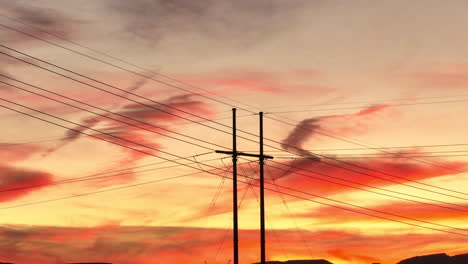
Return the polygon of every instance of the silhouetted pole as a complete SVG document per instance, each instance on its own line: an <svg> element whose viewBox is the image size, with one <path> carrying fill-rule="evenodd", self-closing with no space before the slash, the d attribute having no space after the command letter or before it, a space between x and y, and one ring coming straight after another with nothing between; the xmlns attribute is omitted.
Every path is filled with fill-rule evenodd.
<svg viewBox="0 0 468 264"><path fill-rule="evenodd" d="M260 122L260 154L259 158L260 164L260 219L261 253L261 264L265 264L266 260L266 252L265 247L266 243L265 238L265 219L264 196L264 159L265 159L263 151L263 112L259 112Z"/></svg>
<svg viewBox="0 0 468 264"><path fill-rule="evenodd" d="M233 255L234 253L233 260L233 264L238 264L238 254L239 256L238 249L238 212L237 189L237 153L236 130L236 108L232 108L233 118L233 123L232 127L233 131L233 150L232 154L233 172L233 245Z"/></svg>
<svg viewBox="0 0 468 264"><path fill-rule="evenodd" d="M260 162L260 176L261 196L260 200L261 208L261 249L262 255L261 259L263 264L265 263L265 232L264 199L264 167L263 169L265 159L273 159L273 157L268 155L263 155L263 112L260 112L260 154L253 154L242 152L237 152L236 133L236 108L232 108L233 116L233 151L219 150L215 150L216 153L232 155L233 171L233 240L233 244L234 258L233 264L238 264L239 257L238 244L238 213L237 190L237 160L238 156L243 156L259 158Z"/></svg>

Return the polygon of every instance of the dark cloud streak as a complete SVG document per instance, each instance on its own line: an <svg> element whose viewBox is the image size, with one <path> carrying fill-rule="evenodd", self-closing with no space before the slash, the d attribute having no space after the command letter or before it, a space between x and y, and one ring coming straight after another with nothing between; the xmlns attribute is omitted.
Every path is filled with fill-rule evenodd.
<svg viewBox="0 0 468 264"><path fill-rule="evenodd" d="M121 0L119 1L108 1L108 7L118 14L118 18L124 25L125 31L141 39L151 41L152 44L170 40L178 36L184 38L188 35L192 36L217 40L221 40L226 45L250 46L274 37L279 31L286 30L289 21L283 16L292 10L299 9L305 5L305 1L290 1L286 2L275 0L242 1L212 0L201 1L183 0L149 0L127 1Z"/></svg>

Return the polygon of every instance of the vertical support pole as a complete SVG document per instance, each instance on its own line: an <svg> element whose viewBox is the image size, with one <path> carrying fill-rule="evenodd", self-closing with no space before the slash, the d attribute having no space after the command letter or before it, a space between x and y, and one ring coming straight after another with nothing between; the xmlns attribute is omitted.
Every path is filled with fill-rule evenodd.
<svg viewBox="0 0 468 264"><path fill-rule="evenodd" d="M266 262L266 254L265 243L266 245L265 236L265 219L264 196L264 164L263 141L263 112L259 112L260 120L260 155L259 159L260 163L260 218L261 240L261 264L265 264Z"/></svg>
<svg viewBox="0 0 468 264"><path fill-rule="evenodd" d="M233 170L233 255L234 253L233 260L233 264L239 264L238 255L238 212L237 189L237 153L236 130L236 108L232 108L233 119L233 123L232 127L233 131L233 152L232 156Z"/></svg>

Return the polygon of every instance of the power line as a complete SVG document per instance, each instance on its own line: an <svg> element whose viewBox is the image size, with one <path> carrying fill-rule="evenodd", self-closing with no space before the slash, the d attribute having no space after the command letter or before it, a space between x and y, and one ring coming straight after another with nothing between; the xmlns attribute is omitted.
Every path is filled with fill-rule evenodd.
<svg viewBox="0 0 468 264"><path fill-rule="evenodd" d="M151 70L106 53L89 47L45 30L13 18L4 14L0 14L0 16L4 17L8 19L52 36L56 38L80 47L126 64L146 71L153 74L158 75L177 82L213 95L253 108L257 108L257 107L246 104L224 96L218 95L210 91L176 79L166 75ZM49 41L8 26L1 24L1 26L36 39L43 41L47 43L61 48L86 57L93 60L103 63L140 76L149 79L152 77L140 75L136 72L131 71L127 69L109 63L95 58ZM336 105L345 104L368 103L395 101L403 101L409 99L384 99L386 100L372 101L344 102L342 103L328 104L298 105L302 107L307 106ZM468 96L468 94L462 94L464 95L442 96L422 97L410 99L413 100L448 98ZM276 107L267 107L271 109L291 107L292 106L278 106ZM216 101L222 104L234 107L234 105L220 101ZM197 94L192 91L186 89L183 91L201 96L201 94ZM207 96L203 96L204 97L210 100L216 100ZM179 87L172 87L178 89L182 89ZM171 86L169 84L163 83L163 84ZM160 80L152 80L156 82Z"/></svg>
<svg viewBox="0 0 468 264"><path fill-rule="evenodd" d="M308 169L301 168L294 166L290 166L298 170L309 172L323 176L328 178L332 178L351 183L371 188L384 190L390 192L397 193L422 199L440 202L440 201L408 194L389 190L382 188L353 181L342 179L338 177L332 176L319 172ZM374 178L380 179L384 181L392 182L397 184L407 186L413 188L419 189L419 187L417 187L403 183L397 182L390 180L377 176L369 174L361 173L357 171L355 172L358 173ZM463 200L468 200L468 198L465 198L447 194L437 192L429 190L428 190L422 188L421 190L433 193L441 194L446 196ZM271 161L272 162L278 164L283 165L282 163ZM355 171L353 170L349 170L353 172ZM364 189L364 190L369 191L369 190ZM350 188L354 188L356 187L352 187ZM446 202L441 202L444 203Z"/></svg>
<svg viewBox="0 0 468 264"><path fill-rule="evenodd" d="M265 219L266 224L267 223L272 234L276 243L278 243L283 254L283 258L284 257L290 258L284 249L284 248L281 242L278 238L276 233L270 221L269 222L267 216ZM247 191L250 190L252 190L251 191L255 197L258 205L260 205L259 197L258 196L254 189L253 190L252 185L247 185ZM244 172L244 174L251 178L253 177L249 176L248 176L243 167L241 165L240 169ZM259 172L255 172L254 170L254 175L258 175ZM252 182L250 181L248 180L248 182ZM250 162L249 165L250 167Z"/></svg>
<svg viewBox="0 0 468 264"><path fill-rule="evenodd" d="M10 20L21 24L39 31L47 34L61 40L96 53L100 54L104 56L123 63L128 65L145 71L152 74L161 76L172 81L174 81L192 88L194 88L206 93L228 100L251 108L257 108L254 106L252 106L234 99L217 94L210 91L193 85L176 79L164 74L149 69L135 64L126 60L121 59L109 54L71 40L52 33L35 26L26 23L3 14L0 14L0 16L4 17ZM235 106L220 101L218 102L229 106L233 107ZM189 92L193 94L192 91L183 90ZM213 100L212 98L206 97L208 99ZM108 65L114 67L114 65ZM102 63L99 59L98 61Z"/></svg>
<svg viewBox="0 0 468 264"><path fill-rule="evenodd" d="M183 165L175 165L157 168L153 168L144 170L135 171L131 171L132 169L150 166L152 166L156 164L160 164L170 162L166 161L157 163L140 166L105 172L79 177L75 177L63 180L55 181L45 184L38 184L0 190L0 193L9 192L27 189L52 186L80 182L92 180L97 180L105 178L110 178L124 175L133 174L165 169L179 167ZM207 162L217 160L220 158L216 158L214 159L203 160L202 162ZM127 172L115 174L110 173L120 172L121 171L127 171ZM187 163L188 165L192 164L196 164L199 162L195 162L191 163ZM105 176L99 176L103 174ZM194 156L190 156L189 158ZM106 175L110 174L112 175Z"/></svg>
<svg viewBox="0 0 468 264"><path fill-rule="evenodd" d="M317 201L297 195L274 190L267 187L265 189L270 191L279 193L300 199L344 210L390 221L404 224L435 231L443 232L463 236L468 236L468 235L451 231L419 225L385 217L383 217L363 212L357 210ZM153 181L123 186L115 188L88 193L47 200L39 201L31 203L0 208L1 209L8 209L27 206L31 205L56 201L72 198L94 194L139 186L151 183L184 177L201 173L202 172L198 172L189 174L166 178ZM278 187L300 193L331 201L342 204L345 204L349 206L379 213L407 219L414 221L440 226L451 229L458 229L464 231L466 230L421 220L397 215L378 210L368 208L332 199L297 190L283 186L277 185ZM210 172L212 174L232 180L233 179L227 176L223 176ZM259 186L239 180L241 182L258 187Z"/></svg>
<svg viewBox="0 0 468 264"><path fill-rule="evenodd" d="M59 47L64 48L73 52L80 54L89 58L97 60L107 64L108 63L98 59L96 59L88 55L80 53L62 46L46 40L37 37L19 30L3 25L5 27L18 32L21 33L25 34L29 36L46 42ZM36 58L26 54L22 53L23 54L32 58L34 58L47 64L56 66L57 67L70 72L70 71L63 68ZM109 86L109 85L82 75L78 74L78 75L95 81L106 85ZM131 94L156 103L160 103L140 96L133 93L130 93ZM170 86L174 88L181 89L181 88L173 85L162 82L162 83ZM44 69L50 71L50 70L44 68L26 61L22 60L23 61L30 64ZM153 78L146 76L133 72L136 74L143 77L151 79ZM226 132L213 127L207 126L213 129L226 133ZM257 136L253 134L245 131L241 131L250 135ZM70 77L54 72L55 73L67 78L71 78ZM129 93L129 92L126 91L116 87L113 88L118 89L124 92ZM209 121L219 125L226 126L217 122ZM193 94L197 94L195 93L182 88L184 90ZM176 108L176 110L181 111L185 113L187 113L187 112ZM206 96L204 97L213 100L217 100ZM193 121L193 120L188 119L178 116L181 118L188 120ZM2 45L4 47L8 49L13 50L13 49L7 47ZM80 82L89 86L91 86L90 85L83 82ZM197 116L198 117L204 119L203 117ZM106 90L102 90L107 92L109 92ZM113 66L118 67L120 66L117 66L113 65ZM227 104L223 102L222 102L220 103ZM246 110L247 111L251 112L252 111ZM79 82L81 81L75 80ZM201 123L195 122L199 124ZM437 187L435 188L439 188L441 187ZM8 54L4 54L7 55L8 57ZM219 100L216 101L220 102Z"/></svg>
<svg viewBox="0 0 468 264"><path fill-rule="evenodd" d="M77 108L85 111L87 111L94 114L100 115L101 114L99 114L82 108ZM116 120L115 121L126 123L124 124L135 126L132 124L128 123L115 119L112 120ZM55 101L63 103L63 102L47 97L48 98ZM106 110L98 108L99 109L103 111L104 111L115 114L112 112L110 112ZM37 88L43 90L50 92L49 90L46 90L42 88ZM105 115L101 115L102 116L108 118L109 118L109 117ZM70 99L76 101L76 100L75 100L68 97L65 98ZM31 92L28 90L27 90L20 88L20 89ZM95 107L91 105L87 104L86 105L93 107ZM22 82L20 82L28 85L30 85L29 84ZM135 127L146 129L138 126ZM66 104L75 107L77 107L69 104ZM56 95L58 94L56 93L52 93ZM122 116L122 115L120 116L125 117L127 116ZM136 121L140 121L138 120L133 120ZM19 80L13 79L17 81ZM37 86L33 86L31 87L35 87ZM151 131L153 130L149 130L147 131ZM196 145L198 144L193 144ZM6 82L5 84L7 84ZM36 94L35 92L34 94ZM39 95L38 93L37 95ZM41 94L40 96L42 96ZM59 96L61 96L60 94ZM109 119L113 119L111 118ZM186 142L185 140L184 142ZM205 140L204 142L206 142ZM399 184L401 184L400 182Z"/></svg>
<svg viewBox="0 0 468 264"><path fill-rule="evenodd" d="M79 194L63 197L52 199L44 200L16 205L5 207L1 207L0 210L11 209L15 208L28 206L40 204L57 201L73 198L91 195L101 193L113 191L140 186L148 184L160 182L175 179L194 175L202 173L204 171L198 171L198 172L187 174L176 176L150 181L143 182L135 184L126 185L119 187L102 190L91 192Z"/></svg>
<svg viewBox="0 0 468 264"><path fill-rule="evenodd" d="M363 209L369 211L375 212L405 219L434 225L451 229L454 229L466 232L467 230L465 229L452 227L447 225L433 223L428 221L420 220L415 218L403 216L391 213L386 212L381 210L373 209L362 206L357 205L346 202L341 201L317 195L302 191L287 187L279 185L277 185L278 187L299 193L305 194L308 195L329 201L347 205L353 207ZM283 194L295 197L289 193L281 192ZM275 189L266 188L265 189L275 192ZM321 203L319 202L314 200L310 200L314 202ZM326 204L326 205L335 207L329 204ZM390 220L395 222L395 219ZM462 234L464 236L468 236L468 235ZM300 198L297 195L296 198ZM302 196L301 199L305 199ZM409 223L404 222L404 223L409 224ZM270 184L271 186L271 183L267 183ZM339 208L343 209L342 207ZM375 218L375 215L371 215L374 216Z"/></svg>
<svg viewBox="0 0 468 264"><path fill-rule="evenodd" d="M214 211L214 210L216 203L217 200L219 196L225 181L225 178L223 177L220 182L211 201L210 205L208 209L208 217L211 217ZM224 162L221 158L221 160L225 167L225 172L223 172L223 175L227 175L225 174L230 171L230 168L224 164Z"/></svg>
<svg viewBox="0 0 468 264"><path fill-rule="evenodd" d="M299 229L295 216L292 214L290 209L285 198L284 197L281 193L278 193L278 195L281 199L282 203L286 210L289 218L292 218L293 222L295 226L296 234L300 237L301 241L305 247L308 251L310 257L313 258L313 254L309 244L308 245L307 241L302 234ZM277 191L279 191L279 188L275 180L271 175L273 174L270 171L270 179L274 186ZM267 173L268 171L268 167L266 167L265 169ZM250 163L249 166L251 166Z"/></svg>
<svg viewBox="0 0 468 264"><path fill-rule="evenodd" d="M130 149L134 151L138 152L155 157L168 161L197 170L201 170L199 168L182 163L181 163L176 160L172 160L164 157L158 156L152 153L138 149L130 147L126 145L119 143L106 139L75 129L64 126L49 120L44 119L25 112L20 111L3 105L0 105L2 107L26 116L57 126L79 133L84 134L97 139L126 148ZM19 106L38 113L52 117L56 119L76 125L99 133L123 141L128 142L135 145L140 146L156 151L169 155L173 156L177 158L187 160L191 162L191 160L162 150L160 150L150 146L145 146L144 144L140 144L136 142L115 136L106 132L104 132L85 126L79 124L50 114L45 113L45 112L28 107L2 98L0 100Z"/></svg>
<svg viewBox="0 0 468 264"><path fill-rule="evenodd" d="M282 188L291 190L296 192L303 193L313 196L328 200L337 202L351 206L372 211L380 212L381 213L412 220L421 222L428 223L439 226L443 226L443 225L432 223L427 221L419 220L384 212L382 211L371 209L360 206L355 205L348 203L342 202L328 198L315 195L311 194L301 191L295 190L291 188L280 186ZM379 217L380 218L415 226L419 226L419 227L433 230L455 234L464 236L468 236L466 235L450 231L443 230L435 228L418 225L397 220L388 218ZM56 125L61 127L66 128L66 127L48 120L43 119L21 111L2 105L0 106L15 112L24 114L24 115L32 117L42 121ZM126 148L132 149L139 152L144 153L148 155L155 156L154 154L143 151L136 149L114 142L104 139L96 137L98 139L110 142L110 143L120 145ZM170 161L172 162L181 164L181 165L199 170L198 168L184 164L182 164L176 161ZM216 175L220 176L219 175L209 171L205 171L205 172ZM349 210L349 208L338 207L345 210ZM366 215L377 217L377 216L370 214ZM24 107L31 110L33 110L32 108ZM86 134L85 132L80 131L78 132ZM166 160L168 158L159 157ZM456 229L458 228L448 227L452 229ZM364 213L354 210L352 210L360 213ZM317 200L313 202L319 203ZM104 131L100 133L105 134ZM266 188L268 190L272 189ZM332 204L328 206L333 206Z"/></svg>
<svg viewBox="0 0 468 264"><path fill-rule="evenodd" d="M426 186L465 195L468 195L468 194L460 191L457 191L437 186L410 179L405 177L399 176L385 172L380 171L373 169L368 168L364 166L356 165L356 164L344 161L324 155L316 153L311 153L318 157L322 157L327 159L331 159L337 162L345 164L354 167L374 172L396 178ZM318 162L323 163L328 165L350 171L367 176L381 179L387 181L399 184L426 191L448 196L454 196L438 192L427 190L423 188L414 186L404 183L398 182L380 177L367 173L340 166L335 164L329 163L322 160L312 159ZM303 155L299 155L290 151L285 151L299 156L300 156L306 159L311 159L310 156ZM303 150L299 148L291 145L283 144L285 146L292 149ZM281 144L281 142L276 141L272 140L268 140L276 143ZM270 117L270 119L278 121L283 122L285 121L278 120ZM286 123L291 125L290 123L284 122Z"/></svg>
<svg viewBox="0 0 468 264"><path fill-rule="evenodd" d="M40 143L60 140L64 140L73 138L75 138L70 136L68 137L60 137L41 139L33 140L21 142L7 143L0 143L0 147L5 146L9 146L24 145ZM171 128L172 126L183 125L192 124L192 122L184 122L186 123L172 124L171 123ZM229 119L232 117L222 117L224 118L220 118L212 119L217 121L222 120ZM247 117L252 115L248 114L250 115L245 115L237 116L237 118ZM115 132L115 134L119 134L121 132ZM204 121L199 121L202 122L206 122Z"/></svg>
<svg viewBox="0 0 468 264"><path fill-rule="evenodd" d="M358 187L333 181L320 178L297 172L284 169L271 165L267 165L267 166L287 172L303 176L317 180L342 186L376 194L393 198L427 205L447 209L468 212L468 210L464 209L460 209L452 207L442 206L441 205L428 203L401 197L391 195L374 191L360 187ZM468 206L465 206L433 199L405 193L396 191L388 190L384 188L377 187L370 185L361 183L354 181L343 179L333 176L328 175L318 172L304 169L296 167L291 165L290 167L303 171L309 172L328 178L330 178L345 182L350 183L361 186L367 187L384 191L401 195L405 195L407 196L440 203L464 208L468 208ZM274 163L283 165L282 163L275 162ZM463 200L468 200L467 198Z"/></svg>
<svg viewBox="0 0 468 264"><path fill-rule="evenodd" d="M372 147L362 143L356 142L352 140L346 138L342 138L334 135L330 132L319 128L320 129L313 130L303 127L299 129L305 130L324 136L336 139L345 142L364 147L367 149L377 150L377 151L385 153L395 155L399 155L389 151L383 150L387 148ZM404 157L407 159L433 166L447 169L448 170L455 171L461 173L467 173L464 171L460 171L449 168L436 163L418 159L410 157ZM288 122L267 116L265 117L275 121L295 127L297 126ZM378 172L389 176L393 176L391 174L384 172ZM293 146L286 145L291 148L300 149ZM421 184L428 186L428 184L423 183L415 181ZM461 192L450 190L448 190L459 193ZM290 150L286 152L292 153ZM336 161L340 162L339 160L335 159ZM370 169L363 167L367 170ZM286 118L284 118L290 120L292 119ZM324 130L326 132L320 132ZM466 194L465 192L461 194ZM438 145L441 146L443 145Z"/></svg>
<svg viewBox="0 0 468 264"><path fill-rule="evenodd" d="M81 110L88 111L89 113L89 111L81 108ZM108 116L104 116L104 117L109 118ZM115 121L119 121L121 122L123 121L117 120ZM96 114L97 113L91 112L92 113ZM397 184L401 184L403 183L399 183ZM127 124L128 124L130 123L125 123ZM16 58L15 56L14 58ZM126 122L122 122L124 123ZM149 131L151 131L150 129ZM34 65L34 64L33 63L33 65ZM40 87L40 89L41 89L41 88ZM26 89L26 91L27 91L27 90ZM47 89L47 91L48 91L48 90ZM75 99L75 101L76 101L76 100ZM101 110L102 110L102 109L101 108ZM105 109L105 111L106 111L106 110ZM112 113L112 112L111 111L111 113ZM111 119L112 119L112 118L111 117ZM114 120L115 120L115 119L114 118ZM195 143L195 145L196 145L196 144Z"/></svg>
<svg viewBox="0 0 468 264"><path fill-rule="evenodd" d="M196 93L187 89L150 77L145 75L105 61L77 51L55 43L28 33L5 25L0 23L0 26L11 30L16 32L47 43L85 57L90 59L119 69L133 74L138 76L143 77L167 86L190 93L198 96L203 97L216 102L234 107L234 105L223 102L217 99L212 98L202 94ZM137 67L153 74L157 74L158 75L163 76L171 80L176 80L174 79L161 74L139 66L133 65L132 64L119 59L117 59L135 67ZM214 94L210 91L206 90L190 85L190 86L211 94ZM179 82L185 84L185 83L178 80L175 81ZM110 57L110 55L105 55ZM105 54L100 52L98 53Z"/></svg>
<svg viewBox="0 0 468 264"><path fill-rule="evenodd" d="M46 68L26 60L21 59L6 53L0 51L0 54L13 58L22 62L55 74L60 76L85 85L94 89L96 89L104 92L133 102L137 104L142 105L147 107L191 122L225 133L229 134L229 132L216 128L209 126L198 121L193 120L153 106L148 104L137 101L107 90L71 77L52 70ZM60 69L90 80L117 90L127 94L130 94L141 99L143 99L170 109L178 111L188 115L196 117L209 122L214 123L221 126L229 128L229 126L203 117L164 103L147 98L126 90L86 76L64 68L37 58L33 56L12 49L0 44L0 46L14 51L27 57L32 58L41 62L55 67Z"/></svg>
<svg viewBox="0 0 468 264"><path fill-rule="evenodd" d="M123 98L155 109L161 111L160 109L142 103L122 96L98 87L89 84L75 79L65 75L56 72L32 63L18 58L5 53L2 54L12 57L22 61L29 64L54 73L64 77L78 82L86 85L109 93ZM78 75L95 81L101 83L110 87L142 98L156 103L162 104L158 102L135 94L105 83L96 80L88 77L63 68L54 64L49 63L39 59L27 54L23 53L7 47L3 45L0 45L14 51L47 64L57 67L66 71L72 72ZM203 124L172 113L171 114L179 117L199 124L220 131L224 133L229 134L229 132ZM195 116L199 118L207 120L207 119L200 116L189 113L190 115ZM208 121L227 127L226 125L210 120ZM250 135L256 136L254 134L240 130L241 131ZM276 143L281 144L281 143L270 139L266 139ZM240 137L247 140L252 141L252 140L244 137ZM182 110L178 110L186 113L188 112ZM298 148L291 146L288 147L299 149ZM341 168L349 170L349 169L343 167L339 167ZM338 160L336 161L346 163ZM328 163L329 165L336 166ZM171 107L177 110L177 108ZM321 154L315 154L319 156ZM357 166L353 164L349 165ZM439 186L435 188L440 188Z"/></svg>
<svg viewBox="0 0 468 264"><path fill-rule="evenodd" d="M103 111L109 112L110 113L114 113L103 109L97 108ZM72 100L79 102L77 101L68 97L65 98ZM87 110L82 108L79 108L79 109L90 112ZM57 100L47 97L45 97L52 100L57 101ZM114 119L112 119L119 122L123 122L122 121ZM61 96L61 95L52 92L53 94ZM91 113L99 115L100 114L94 113L96 112L91 112ZM20 89L31 92L28 90L27 90L20 88ZM110 117L102 115L100 115L108 118ZM74 107L76 107L75 106L68 104L66 104ZM86 105L94 107L94 106L87 104ZM39 88L39 89L44 90L46 89ZM133 124L126 123L126 124L131 125ZM38 95L40 94L37 94L33 92L34 94ZM49 92L51 91L47 90L45 90ZM64 102L58 101L59 102L63 103ZM17 81L19 80L13 79ZM139 121L137 120L136 120L134 121ZM22 83L24 83L23 81ZM6 82L5 84L7 84ZM40 96L42 96L41 94ZM123 117L125 117L124 115Z"/></svg>
<svg viewBox="0 0 468 264"><path fill-rule="evenodd" d="M29 86L52 94L87 106L97 109L104 112L131 120L152 127L168 132L173 133L179 135L208 144L219 147L223 147L223 146L210 142L197 138L180 133L163 127L154 125L150 123L146 122L124 115L101 108L90 104L79 101L67 96L62 95L40 87L24 82L18 80L1 74L0 75L1 76ZM178 138L173 137L169 135L159 132L137 125L113 118L108 115L101 114L84 108L61 101L20 87L15 85L0 81L2 83L29 93L69 106L99 116L121 123L163 136L206 149L213 150L212 148L208 148L204 146Z"/></svg>

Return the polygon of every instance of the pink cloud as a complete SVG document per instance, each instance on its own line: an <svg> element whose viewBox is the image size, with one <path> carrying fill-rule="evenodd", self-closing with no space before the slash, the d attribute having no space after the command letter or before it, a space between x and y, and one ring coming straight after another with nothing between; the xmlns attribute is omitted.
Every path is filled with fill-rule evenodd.
<svg viewBox="0 0 468 264"><path fill-rule="evenodd" d="M52 181L53 176L48 173L36 171L17 168L12 167L8 167L2 166L0 169L0 202L5 202L14 200L24 196L32 192L42 188L50 184Z"/></svg>
<svg viewBox="0 0 468 264"><path fill-rule="evenodd" d="M280 169L270 168L272 177L279 179L279 183L292 188L297 188L305 191L314 190L314 194L327 195L355 190L348 187L317 180L309 177L314 177L345 184L341 179L379 187L396 184L385 179L402 183L444 176L453 175L455 171L463 171L468 169L468 164L464 162L455 162L440 160L438 167L401 158L400 154L391 159L378 157L367 159L351 159L330 157L330 159L304 149L304 144L309 141L322 127L334 127L333 132L337 127L346 133L355 132L353 127L361 123L363 128L368 129L367 122L375 119L388 108L384 104L368 108L352 114L327 116L311 119L306 119L300 122L282 142L283 149L301 156L296 161L283 162L283 164L270 164ZM360 168L368 168L375 171L365 171L359 174ZM397 179L388 175L403 176L404 179ZM380 174L379 171L388 174L386 175ZM333 179L325 177L332 175Z"/></svg>

